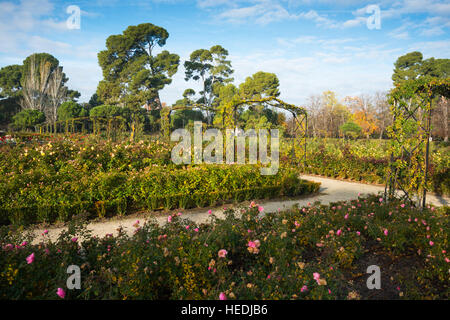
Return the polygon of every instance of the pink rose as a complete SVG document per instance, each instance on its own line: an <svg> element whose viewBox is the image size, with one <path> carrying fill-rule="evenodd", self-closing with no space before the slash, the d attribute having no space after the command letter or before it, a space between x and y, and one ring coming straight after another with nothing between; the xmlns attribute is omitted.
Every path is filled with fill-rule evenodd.
<svg viewBox="0 0 450 320"><path fill-rule="evenodd" d="M228 252L226 251L228 250L222 249L218 251L218 256L221 258L225 258Z"/></svg>
<svg viewBox="0 0 450 320"><path fill-rule="evenodd" d="M56 293L60 298L64 299L65 297L65 292L62 288L58 288Z"/></svg>
<svg viewBox="0 0 450 320"><path fill-rule="evenodd" d="M31 254L26 258L27 264L30 264L34 262L35 258L35 254L33 253Z"/></svg>

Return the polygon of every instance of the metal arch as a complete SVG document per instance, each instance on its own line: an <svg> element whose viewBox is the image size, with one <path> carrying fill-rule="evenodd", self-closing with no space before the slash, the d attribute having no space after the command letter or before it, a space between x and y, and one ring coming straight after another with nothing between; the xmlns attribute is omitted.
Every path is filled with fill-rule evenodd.
<svg viewBox="0 0 450 320"><path fill-rule="evenodd" d="M392 139L401 144L399 133L404 130L408 120L413 120L417 127L424 134L419 134L416 143L408 147L401 145L401 155L395 155L393 150L391 150L388 172L386 179L384 197L386 199L397 196L410 202L418 204L419 207L424 208L426 204L427 185L429 178L431 123L433 108L433 100L437 94L446 97L450 97L450 78L441 80L421 81L410 81L391 90L393 122L395 123L397 114L401 114L404 118L403 127L399 128L392 127ZM405 179L403 170L411 170L410 166L413 159L420 159L419 168L415 168L412 179L416 180L423 174L423 182L417 190L411 190L407 186L408 181ZM399 159L405 159L408 165L404 168L398 167L395 162ZM405 101L412 98L419 97L418 104L413 104ZM426 112L422 114L422 118L416 114L418 110L425 110ZM411 91L402 95L402 92L405 88ZM414 199L415 194L417 197L417 203ZM404 193L399 196L398 191ZM421 153L421 148L425 148ZM422 193L420 187L423 187Z"/></svg>
<svg viewBox="0 0 450 320"><path fill-rule="evenodd" d="M92 124L91 129L93 134L99 133L102 129L106 128L107 134L109 138L117 129L117 125L122 123L126 120L121 116L104 117L94 116L87 116L85 117L81 117L73 118L65 120L60 120L53 122L49 122L45 123L35 126L35 130L41 133L71 133L80 132L84 133L90 131L89 124Z"/></svg>
<svg viewBox="0 0 450 320"><path fill-rule="evenodd" d="M188 110L199 109L209 111L214 111L214 109L206 106L202 104L191 104L193 105L185 106L178 106L166 107L159 110L161 111L165 111L164 118L162 114L161 115L161 130L165 132L163 132L163 137L168 140L170 139L170 118L172 111L183 110Z"/></svg>
<svg viewBox="0 0 450 320"><path fill-rule="evenodd" d="M306 159L307 145L306 141L307 135L307 112L305 108L290 104L287 103L276 97L266 97L266 98L247 100L241 100L235 103L231 106L233 114L234 127L237 127L237 108L242 105L257 103L262 103L288 111L292 114L295 124L293 145L291 158L291 162L306 165ZM198 109L210 111L216 111L214 108L208 107L202 104L193 104L188 106L179 106L167 107L164 117L161 117L161 129L168 132L163 132L163 135L167 138L169 137L170 127L170 115L173 110L187 110ZM295 146L298 146L297 150L300 150L300 156L297 157Z"/></svg>
<svg viewBox="0 0 450 320"><path fill-rule="evenodd" d="M293 163L302 164L306 167L307 153L307 125L308 123L307 112L305 108L290 104L287 103L276 97L266 97L266 98L247 100L243 100L236 102L233 106L233 112L234 126L237 127L237 108L242 105L257 103L262 103L267 104L273 107L279 108L288 111L292 114L294 121L295 126L294 133L294 137L292 149L291 160ZM301 151L299 156L296 152L296 146L298 146L297 150Z"/></svg>

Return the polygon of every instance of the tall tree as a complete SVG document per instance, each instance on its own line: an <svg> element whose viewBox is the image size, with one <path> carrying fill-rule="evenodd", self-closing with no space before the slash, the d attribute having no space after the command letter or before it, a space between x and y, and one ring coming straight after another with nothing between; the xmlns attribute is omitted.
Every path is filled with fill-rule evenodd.
<svg viewBox="0 0 450 320"><path fill-rule="evenodd" d="M164 28L148 23L130 26L121 34L109 36L106 42L106 50L101 51L98 55L99 64L102 69L104 79L98 84L97 93L101 101L110 104L128 105L138 107L145 105L152 105L158 109L162 107L158 92L172 82L172 76L178 71L179 59L178 54L172 54L165 50L155 55L155 48L165 46L169 34Z"/></svg>
<svg viewBox="0 0 450 320"><path fill-rule="evenodd" d="M392 122L392 118L390 112L390 106L387 97L387 93L383 92L376 92L373 97L374 108L375 108L377 122L379 130L379 139L382 139L384 133L386 129Z"/></svg>
<svg viewBox="0 0 450 320"><path fill-rule="evenodd" d="M47 121L56 121L57 117L57 109L61 103L65 101L67 96L67 88L64 84L69 80L63 72L58 60L48 53L33 54L24 60L22 78L21 82L23 87L21 105L23 109L37 110L44 113Z"/></svg>
<svg viewBox="0 0 450 320"><path fill-rule="evenodd" d="M349 118L349 111L347 107L341 103L337 97L335 92L331 91L326 91L322 93L321 101L322 103L321 118L322 116L322 130L325 136L335 137L339 137L341 132L340 128Z"/></svg>
<svg viewBox="0 0 450 320"><path fill-rule="evenodd" d="M397 84L403 81L417 79L421 72L421 68L423 60L423 54L417 51L414 51L399 57L394 64L394 71L392 77L394 84Z"/></svg>
<svg viewBox="0 0 450 320"><path fill-rule="evenodd" d="M392 78L394 85L398 84L406 80L413 80L421 77L438 78L446 78L450 76L450 59L436 59L432 57L423 61L422 52L414 51L399 57L394 64L394 70Z"/></svg>
<svg viewBox="0 0 450 320"><path fill-rule="evenodd" d="M279 81L277 77L274 73L270 73L259 71L246 79L239 87L240 94L243 99L258 99L266 97L277 97L280 95L279 86Z"/></svg>
<svg viewBox="0 0 450 320"><path fill-rule="evenodd" d="M9 65L11 66L6 66L0 69L0 125L5 126L12 121L12 117L18 112L20 111L20 105L19 103L22 92L22 87L21 82L23 66L19 65Z"/></svg>
<svg viewBox="0 0 450 320"><path fill-rule="evenodd" d="M48 100L48 104L46 112L47 120L54 122L57 120L58 115L57 111L59 106L66 100L67 94L67 87L64 86L64 74L62 71L62 67L57 67L52 73L49 80L48 88L47 93L49 98Z"/></svg>
<svg viewBox="0 0 450 320"><path fill-rule="evenodd" d="M20 65L10 65L4 67L0 69L0 99L3 98L15 97L19 96L22 89L21 80L23 71L23 67Z"/></svg>
<svg viewBox="0 0 450 320"><path fill-rule="evenodd" d="M228 51L218 44L208 49L199 49L192 52L190 56L190 60L185 61L184 65L185 69L185 80L187 81L191 79L198 81L200 80L203 88L200 92L201 97L198 102L202 103L208 107L219 104L219 100L214 103L214 99L218 97L220 87L232 82L234 80L230 76L234 71L231 67L231 62L227 59ZM208 112L208 121L210 121L210 116Z"/></svg>
<svg viewBox="0 0 450 320"><path fill-rule="evenodd" d="M353 116L355 123L359 125L362 129L362 133L369 139L370 135L378 129L376 116L375 115L375 108L372 101L372 97L367 95L361 95L356 97L346 97L345 100L347 102L354 112Z"/></svg>
<svg viewBox="0 0 450 320"><path fill-rule="evenodd" d="M25 59L24 64L24 71L22 80L23 90L23 98L21 102L22 109L29 109L44 112L47 102L47 95L50 79L52 72L57 65L54 60L49 58L47 59L41 54L33 54Z"/></svg>
<svg viewBox="0 0 450 320"><path fill-rule="evenodd" d="M432 57L428 59L423 60L423 55L419 52L412 52L400 57L399 57L395 63L395 68L392 77L394 84L399 84L406 80L422 78L432 79L433 78L446 78L450 77L450 59L436 59ZM434 127L434 134L437 134L448 140L448 101L442 97L436 97L434 102L435 110L433 110L432 121L432 127ZM421 108L417 108L417 114L421 112ZM415 103L412 99L409 103Z"/></svg>
<svg viewBox="0 0 450 320"><path fill-rule="evenodd" d="M318 137L319 135L320 127L320 123L319 119L320 111L322 107L322 100L320 95L311 95L308 99L308 101L306 107L308 114L308 129L312 131L313 138L314 137Z"/></svg>
<svg viewBox="0 0 450 320"><path fill-rule="evenodd" d="M279 81L277 77L274 73L269 73L260 71L246 78L244 82L239 85L239 95L241 99L247 100L251 100L264 98L269 97L277 97L280 95L279 86ZM276 119L272 116L276 114L272 110L268 109L265 105L251 105L249 109L252 113L256 110L256 118L259 123L261 117L265 116L266 122L270 122L269 119L271 117L272 122L276 124ZM250 116L248 120L251 118Z"/></svg>

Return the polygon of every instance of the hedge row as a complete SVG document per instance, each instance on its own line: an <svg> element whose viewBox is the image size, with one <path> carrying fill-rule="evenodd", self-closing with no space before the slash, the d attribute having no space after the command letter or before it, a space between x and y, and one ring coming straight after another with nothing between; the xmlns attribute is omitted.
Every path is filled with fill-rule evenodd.
<svg viewBox="0 0 450 320"><path fill-rule="evenodd" d="M73 181L68 185L74 187L69 192L83 192L83 195L63 194L64 189L59 190L55 193L41 192L40 197L46 201L31 201L30 196L23 202L20 197L9 203L4 202L0 210L0 224L28 225L34 223L52 223L56 221L67 222L74 216L87 211L89 218L122 215L136 210L183 209L198 207L212 206L231 200L237 202L248 200L300 195L317 192L320 184L299 179L296 171L291 169L281 169L276 176L260 176L258 167L250 166L209 166L204 168L197 167L186 170L172 170L168 172L157 169L141 174L128 175L120 172L107 173L85 179L88 183ZM220 180L220 184L213 185L213 179ZM19 205L23 203L28 203L28 205ZM245 175L248 179L244 181Z"/></svg>

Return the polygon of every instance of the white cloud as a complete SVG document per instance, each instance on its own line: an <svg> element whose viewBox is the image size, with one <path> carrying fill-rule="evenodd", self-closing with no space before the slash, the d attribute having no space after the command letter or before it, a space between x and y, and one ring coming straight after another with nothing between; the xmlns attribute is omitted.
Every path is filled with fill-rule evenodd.
<svg viewBox="0 0 450 320"><path fill-rule="evenodd" d="M419 51L423 53L424 57L447 58L450 56L450 40L444 40L440 41L427 41L412 43L409 47L405 53L413 51Z"/></svg>
<svg viewBox="0 0 450 320"><path fill-rule="evenodd" d="M302 36L295 39L278 39L279 43L284 41L300 45L305 45L312 49L310 54L292 56L288 54L298 50L263 51L259 50L252 53L230 56L234 71L235 85L239 85L249 76L259 71L271 72L276 74L280 81L281 98L287 102L299 105L305 104L310 94L318 94L327 90L332 90L343 96L364 93L371 93L382 90L388 90L391 86L391 77L394 60L401 54L401 49L389 48L385 45L377 45L369 44L361 39L355 38L329 39L312 36ZM180 70L175 77L172 85L163 90L161 96L165 102L170 104L181 97L183 90L194 85L194 82L185 82L183 78L184 73Z"/></svg>
<svg viewBox="0 0 450 320"><path fill-rule="evenodd" d="M291 39L283 38L278 38L277 41L282 47L290 48L294 47L298 45L315 45L320 46L327 49L336 49L337 47L347 43L355 42L359 42L365 40L364 38L321 38L314 36L301 36L296 38Z"/></svg>
<svg viewBox="0 0 450 320"><path fill-rule="evenodd" d="M432 27L427 29L423 29L420 33L420 35L429 37L434 36L438 36L446 33L445 32L441 27L435 26L437 27Z"/></svg>
<svg viewBox="0 0 450 320"><path fill-rule="evenodd" d="M203 8L207 8L214 7L222 5L232 5L233 3L233 1L227 0L198 0L197 3L198 7Z"/></svg>
<svg viewBox="0 0 450 320"><path fill-rule="evenodd" d="M317 24L316 25L325 27L330 28L334 28L338 27L338 24L333 20L326 17L327 16L319 15L315 10L311 10L307 12L303 12L298 15L302 18L313 21Z"/></svg>
<svg viewBox="0 0 450 320"><path fill-rule="evenodd" d="M307 57L295 58L283 58L263 59L255 57L255 55L244 57L233 57L234 65L237 71L237 77L241 81L247 76L259 70L276 73L280 81L281 98L287 102L299 105L304 104L310 95L329 90L335 91L342 95L353 95L365 92L366 93L389 89L391 82L390 78L392 66L384 61L381 64L376 61L368 65L364 63L353 60L349 57L329 54L324 52Z"/></svg>
<svg viewBox="0 0 450 320"><path fill-rule="evenodd" d="M252 20L259 24L266 24L275 21L298 19L299 16L290 13L281 5L275 1L263 0L256 0L254 5L249 6L237 7L227 9L219 14L218 18L222 21L234 23L238 23L249 22L251 18ZM207 4L203 3L203 7ZM208 6L212 6L211 4Z"/></svg>
<svg viewBox="0 0 450 320"><path fill-rule="evenodd" d="M355 19L351 19L344 22L342 25L343 28L352 27L354 27L366 24L367 20L367 18L365 17L356 17Z"/></svg>
<svg viewBox="0 0 450 320"><path fill-rule="evenodd" d="M89 60L69 59L65 59L63 58L58 60L60 60L60 64L64 66L64 71L69 79L68 85L70 89L77 90L83 94L80 98L80 101L88 101L92 95L96 91L98 83L102 78L102 73L101 69L96 61Z"/></svg>
<svg viewBox="0 0 450 320"><path fill-rule="evenodd" d="M391 32L390 31L389 36L395 39L402 40L406 40L410 38L409 33L410 32L404 31L400 32Z"/></svg>
<svg viewBox="0 0 450 320"><path fill-rule="evenodd" d="M36 38L35 33L51 33L66 30L65 21L58 21L48 17L54 10L53 4L48 0L23 0L16 4L8 2L0 2L0 38L2 41L0 48L0 52L9 53L16 51L16 53L21 53L37 47L41 47L52 42L42 37ZM60 48L63 44L54 42L55 46Z"/></svg>

